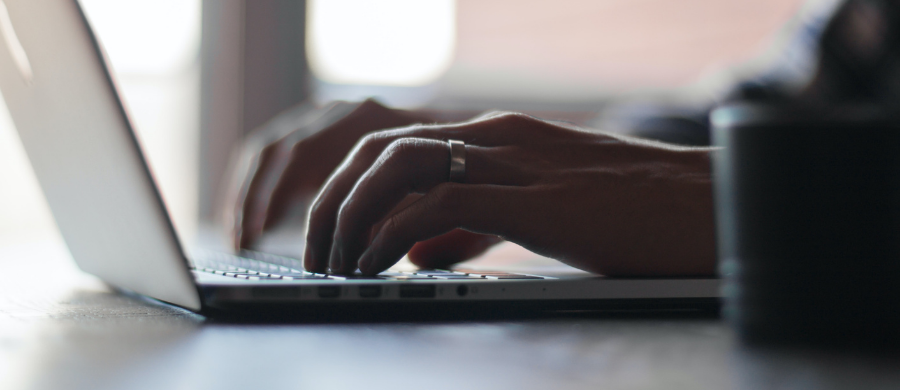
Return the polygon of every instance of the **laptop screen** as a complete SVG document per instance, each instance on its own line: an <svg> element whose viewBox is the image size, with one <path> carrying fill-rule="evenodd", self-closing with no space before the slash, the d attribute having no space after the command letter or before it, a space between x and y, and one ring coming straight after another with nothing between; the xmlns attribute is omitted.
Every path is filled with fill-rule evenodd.
<svg viewBox="0 0 900 390"><path fill-rule="evenodd" d="M4 38L0 43L0 89L56 222L74 259L81 268L116 286L189 308L200 309L199 297L179 243L106 66L103 54L77 2L42 0L6 0L0 4L0 30Z"/></svg>

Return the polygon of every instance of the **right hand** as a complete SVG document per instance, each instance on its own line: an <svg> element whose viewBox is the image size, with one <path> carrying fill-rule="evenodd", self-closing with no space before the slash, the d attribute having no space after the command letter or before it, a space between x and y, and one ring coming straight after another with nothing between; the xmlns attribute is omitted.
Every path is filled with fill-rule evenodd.
<svg viewBox="0 0 900 390"><path fill-rule="evenodd" d="M232 186L234 192L226 206L226 214L232 228L232 238L235 249L252 248L264 232L283 221L289 210L309 205L325 182L363 136L374 131L420 123L432 123L433 119L421 113L388 108L372 100L359 103L337 103L305 113L298 121L294 130L282 135L276 135L273 142L266 125L248 138L242 153L240 167L236 169L238 185ZM410 253L410 259L419 266L432 268L440 267L473 257L500 241L497 237L477 234L458 230L418 244Z"/></svg>
<svg viewBox="0 0 900 390"><path fill-rule="evenodd" d="M574 267L609 276L689 276L714 274L715 249L709 148L682 147L582 129L517 113L496 113L465 122L446 125L421 125L373 133L366 136L325 184L310 209L304 267L315 272L353 273L358 268L364 275L374 275L390 267L407 253L414 253L416 246L460 229L506 239L543 256L554 258ZM449 162L448 138L466 142L466 173L462 183L448 181Z"/></svg>

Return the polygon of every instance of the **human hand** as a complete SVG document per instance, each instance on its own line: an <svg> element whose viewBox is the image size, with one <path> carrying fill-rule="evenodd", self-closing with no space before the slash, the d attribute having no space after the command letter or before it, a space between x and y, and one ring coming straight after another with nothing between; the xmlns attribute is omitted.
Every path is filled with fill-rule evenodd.
<svg viewBox="0 0 900 390"><path fill-rule="evenodd" d="M319 190L323 183L353 146L363 135L372 131L431 121L410 111L396 110L385 107L372 100L359 103L337 103L305 113L291 125L296 127L286 134L277 134L275 140L266 139L270 134L256 134L251 136L246 148L249 157L239 195L230 203L234 206L233 237L236 247L241 248L251 247L266 229L281 221L289 208L296 204L308 203Z"/></svg>
<svg viewBox="0 0 900 390"><path fill-rule="evenodd" d="M519 114L500 114L458 124L409 127L372 133L363 138L325 184L310 209L304 267L320 273L330 266L333 272L350 273L358 268L368 276L386 269L408 252L414 244L460 228L470 232L501 237L536 252L582 269L607 275L712 275L715 262L709 155L709 149L684 148L617 136L586 132ZM465 183L448 183L449 153L447 138L466 141L467 157Z"/></svg>
<svg viewBox="0 0 900 390"><path fill-rule="evenodd" d="M372 131L424 122L433 122L428 116L421 113L387 108L372 100L361 103L335 103L319 109L299 109L299 114L282 120L278 118L262 127L259 133L251 135L246 142L238 163L236 183L230 187L237 191L230 195L226 212L233 230L232 236L236 249L251 247L266 230L276 225L288 215L288 210L309 203L319 190L323 183L362 136ZM484 236L462 231L455 231L448 234L419 244L410 255L414 262L424 267L439 267L475 256L500 240L493 236ZM436 113L445 116L455 113Z"/></svg>

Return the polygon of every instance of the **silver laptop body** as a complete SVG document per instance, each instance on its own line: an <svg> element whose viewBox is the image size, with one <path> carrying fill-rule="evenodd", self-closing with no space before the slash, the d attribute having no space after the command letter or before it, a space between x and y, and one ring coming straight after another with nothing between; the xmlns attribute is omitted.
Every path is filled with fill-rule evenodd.
<svg viewBox="0 0 900 390"><path fill-rule="evenodd" d="M0 0L0 89L54 217L72 255L80 268L123 290L131 291L196 311L210 312L280 307L300 312L347 308L432 307L516 306L561 309L605 307L713 307L719 295L719 280L712 278L660 279L615 279L600 277L563 267L561 272L546 270L536 273L519 270L509 274L475 270L459 272L409 270L387 274L379 278L342 278L304 272L298 260L260 253L245 253L242 258L223 253L201 252L191 260L183 248L149 170L101 48L76 0Z"/></svg>

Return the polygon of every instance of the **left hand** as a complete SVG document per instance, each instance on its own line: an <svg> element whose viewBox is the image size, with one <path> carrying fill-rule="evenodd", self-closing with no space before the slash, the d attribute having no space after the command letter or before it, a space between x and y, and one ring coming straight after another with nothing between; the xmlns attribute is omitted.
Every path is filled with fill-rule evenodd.
<svg viewBox="0 0 900 390"><path fill-rule="evenodd" d="M307 270L349 273L359 268L364 274L373 275L391 266L412 248L414 244L460 228L470 232L498 236L581 269L608 275L713 275L715 260L709 156L709 149L684 148L606 134L586 132L519 114L499 114L455 125L416 126L372 133L362 139L323 187L310 209L304 263ZM448 183L449 157L447 138L467 142L466 183Z"/></svg>

